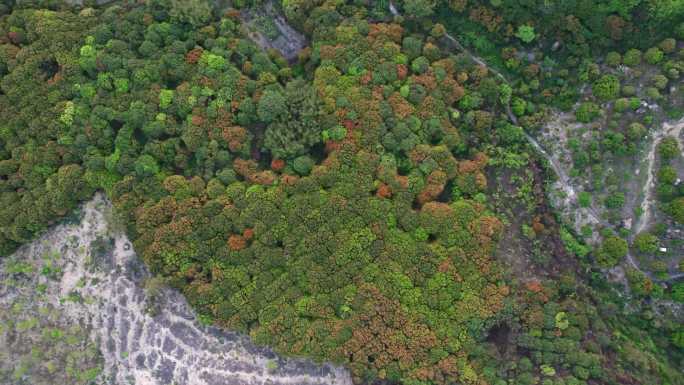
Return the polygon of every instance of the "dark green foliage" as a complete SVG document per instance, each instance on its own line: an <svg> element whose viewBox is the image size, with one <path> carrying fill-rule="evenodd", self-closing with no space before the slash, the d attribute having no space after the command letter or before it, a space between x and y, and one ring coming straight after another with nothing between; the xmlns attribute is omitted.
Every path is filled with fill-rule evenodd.
<svg viewBox="0 0 684 385"><path fill-rule="evenodd" d="M576 112L576 119L580 122L587 123L592 121L599 116L600 112L600 108L596 104L589 102L583 102L578 108Z"/></svg>
<svg viewBox="0 0 684 385"><path fill-rule="evenodd" d="M146 0L147 5L154 9L159 9L168 13L172 20L181 23L187 23L193 26L200 26L208 22L211 16L211 2L206 0Z"/></svg>
<svg viewBox="0 0 684 385"><path fill-rule="evenodd" d="M642 57L642 53L640 50L636 49L630 49L625 53L623 61L625 65L632 66L636 66L640 64L641 62Z"/></svg>
<svg viewBox="0 0 684 385"><path fill-rule="evenodd" d="M403 4L403 8L406 14L410 15L414 17L423 17L431 15L438 0L403 0L398 3Z"/></svg>
<svg viewBox="0 0 684 385"><path fill-rule="evenodd" d="M294 159L292 166L295 172L301 175L308 175L311 171L314 165L313 160L308 156L301 156Z"/></svg>
<svg viewBox="0 0 684 385"><path fill-rule="evenodd" d="M641 253L647 254L651 254L655 253L658 249L658 238L652 234L648 233L639 233L634 239L633 244L636 249Z"/></svg>
<svg viewBox="0 0 684 385"><path fill-rule="evenodd" d="M684 197L680 197L670 202L666 209L667 211L672 217L676 222L681 224L684 223Z"/></svg>
<svg viewBox="0 0 684 385"><path fill-rule="evenodd" d="M286 99L280 91L268 89L264 93L259 100L257 108L257 114L260 120L266 123L287 119L287 112L288 112Z"/></svg>
<svg viewBox="0 0 684 385"><path fill-rule="evenodd" d="M644 54L644 60L650 64L657 64L662 60L664 55L662 51L658 48L656 47L652 47L647 50Z"/></svg>
<svg viewBox="0 0 684 385"><path fill-rule="evenodd" d="M603 75L593 84L592 89L593 93L598 99L603 101L612 100L618 97L620 93L620 81L616 76L612 75Z"/></svg>
<svg viewBox="0 0 684 385"><path fill-rule="evenodd" d="M613 266L618 263L620 259L626 255L628 251L628 244L624 239L614 236L608 236L603 242L597 252L596 259L597 257L597 262L600 266L608 268Z"/></svg>
<svg viewBox="0 0 684 385"><path fill-rule="evenodd" d="M678 143L676 139L670 136L668 136L661 141L658 146L658 151L661 157L666 161L673 159L681 155L679 148Z"/></svg>
<svg viewBox="0 0 684 385"><path fill-rule="evenodd" d="M623 204L624 206L625 197L623 192L613 192L615 193L611 193L608 197L607 196L604 202L605 206L610 209L617 209L622 208Z"/></svg>
<svg viewBox="0 0 684 385"><path fill-rule="evenodd" d="M275 158L288 159L300 155L306 154L310 148L322 140L321 134L324 129L325 120L321 117L320 104L313 88L301 78L290 82L286 85L284 98L278 93L266 92L260 100L257 112L260 118L266 122L271 122L266 130L264 141L264 147L270 151ZM340 136L339 128L329 132L334 132L336 137ZM269 119L264 119L265 114Z"/></svg>

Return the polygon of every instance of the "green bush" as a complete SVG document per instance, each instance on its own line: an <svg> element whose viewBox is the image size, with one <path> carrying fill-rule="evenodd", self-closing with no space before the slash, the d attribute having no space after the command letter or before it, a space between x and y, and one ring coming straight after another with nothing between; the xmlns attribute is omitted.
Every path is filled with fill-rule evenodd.
<svg viewBox="0 0 684 385"><path fill-rule="evenodd" d="M642 139L646 134L646 127L642 124L638 122L635 122L630 124L627 128L627 136L630 140L635 141Z"/></svg>
<svg viewBox="0 0 684 385"><path fill-rule="evenodd" d="M610 66L615 67L621 64L622 60L622 56L617 52L612 51L608 53L607 52L605 59L605 63Z"/></svg>
<svg viewBox="0 0 684 385"><path fill-rule="evenodd" d="M605 206L609 209L619 209L623 207L625 201L625 197L623 192L614 192L607 196L605 200L604 201Z"/></svg>
<svg viewBox="0 0 684 385"><path fill-rule="evenodd" d="M601 111L598 105L594 103L590 102L583 102L578 108L576 112L576 119L580 122L584 123L588 123L592 121L598 117Z"/></svg>
<svg viewBox="0 0 684 385"><path fill-rule="evenodd" d="M283 95L279 92L271 90L266 90L259 100L257 107L257 115L262 122L270 123L276 120L286 117L287 113L287 102Z"/></svg>
<svg viewBox="0 0 684 385"><path fill-rule="evenodd" d="M669 79L663 75L659 74L657 74L652 77L651 81L655 87L656 88L660 90L662 90L666 88L669 81Z"/></svg>
<svg viewBox="0 0 684 385"><path fill-rule="evenodd" d="M667 136L662 140L658 146L658 151L660 155L664 161L668 161L677 157L681 154L680 153L677 139L671 136Z"/></svg>
<svg viewBox="0 0 684 385"><path fill-rule="evenodd" d="M605 239L596 253L596 258L598 265L605 268L609 268L614 266L618 263L620 259L626 256L628 251L628 244L624 239L614 236L610 236Z"/></svg>
<svg viewBox="0 0 684 385"><path fill-rule="evenodd" d="M536 37L535 30L534 32L534 27L527 25L520 25L517 30L515 36L525 43L529 43L533 41Z"/></svg>
<svg viewBox="0 0 684 385"><path fill-rule="evenodd" d="M172 90L163 89L160 91L159 98L159 108L164 109L168 108L171 104L173 100L174 95L174 91Z"/></svg>
<svg viewBox="0 0 684 385"><path fill-rule="evenodd" d="M655 235L645 232L640 233L634 238L633 245L640 253L645 254L651 254L655 253L658 249L658 239Z"/></svg>
<svg viewBox="0 0 684 385"><path fill-rule="evenodd" d="M620 92L620 81L616 76L612 75L602 75L593 85L592 90L594 95L600 100L606 101L615 99L619 96Z"/></svg>
<svg viewBox="0 0 684 385"><path fill-rule="evenodd" d="M620 98L615 101L614 109L618 112L623 112L627 111L631 107L629 98Z"/></svg>
<svg viewBox="0 0 684 385"><path fill-rule="evenodd" d="M625 85L621 88L623 96L632 96L636 95L636 88L632 85Z"/></svg>
<svg viewBox="0 0 684 385"><path fill-rule="evenodd" d="M678 302L684 302L684 283L680 282L681 283L675 283L672 287L672 299Z"/></svg>
<svg viewBox="0 0 684 385"><path fill-rule="evenodd" d="M302 156L295 158L292 165L294 170L301 175L308 175L311 171L314 165L314 161L308 156Z"/></svg>
<svg viewBox="0 0 684 385"><path fill-rule="evenodd" d="M660 63L664 57L664 53L658 48L656 47L652 47L647 50L644 54L644 60L648 63L654 65Z"/></svg>
<svg viewBox="0 0 684 385"><path fill-rule="evenodd" d="M135 171L138 176L143 177L147 177L155 175L159 172L159 167L155 158L147 154L143 154L137 159L135 163Z"/></svg>
<svg viewBox="0 0 684 385"><path fill-rule="evenodd" d="M642 59L642 53L640 50L636 49L629 49L625 54L623 58L623 63L628 66L632 67L636 66L640 64Z"/></svg>
<svg viewBox="0 0 684 385"><path fill-rule="evenodd" d="M578 194L578 202L580 206L581 207L586 208L591 206L591 202L592 198L590 193L585 191L583 191Z"/></svg>
<svg viewBox="0 0 684 385"><path fill-rule="evenodd" d="M673 218L677 223L684 224L684 196L676 199L669 203L667 207L667 211Z"/></svg>

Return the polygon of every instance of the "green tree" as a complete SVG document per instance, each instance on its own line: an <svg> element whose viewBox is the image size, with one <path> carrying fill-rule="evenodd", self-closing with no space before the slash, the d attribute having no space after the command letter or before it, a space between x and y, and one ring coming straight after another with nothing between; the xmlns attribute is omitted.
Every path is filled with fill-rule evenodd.
<svg viewBox="0 0 684 385"><path fill-rule="evenodd" d="M257 108L257 114L260 120L264 122L269 123L279 119L283 119L287 117L287 102L284 96L280 92L272 90L266 90L259 100Z"/></svg>
<svg viewBox="0 0 684 385"><path fill-rule="evenodd" d="M612 75L603 75L593 84L592 89L594 95L600 100L606 101L615 99L619 96L620 92L620 81L616 76Z"/></svg>
<svg viewBox="0 0 684 385"><path fill-rule="evenodd" d="M618 209L624 207L625 197L623 192L614 192L607 196L605 200L604 201L605 207L611 209Z"/></svg>
<svg viewBox="0 0 684 385"><path fill-rule="evenodd" d="M601 110L595 103L589 102L582 102L578 108L575 114L578 121L584 123L588 123L592 121L597 118L600 114Z"/></svg>
<svg viewBox="0 0 684 385"><path fill-rule="evenodd" d="M173 21L181 23L186 23L196 27L206 24L211 18L212 10L209 0L146 0L148 6L160 8L166 10Z"/></svg>
<svg viewBox="0 0 684 385"><path fill-rule="evenodd" d="M656 47L652 47L647 50L644 55L644 58L647 63L655 65L662 61L663 57L664 59L664 54L660 49Z"/></svg>
<svg viewBox="0 0 684 385"><path fill-rule="evenodd" d="M609 268L615 266L621 258L627 255L628 249L628 244L624 239L614 236L608 236L603 242L596 254L596 260L600 267Z"/></svg>
<svg viewBox="0 0 684 385"><path fill-rule="evenodd" d="M680 155L679 147L677 139L671 136L666 136L661 142L658 146L658 151L661 157L666 161L668 161L677 157Z"/></svg>
<svg viewBox="0 0 684 385"><path fill-rule="evenodd" d="M534 32L534 27L527 25L520 25L517 30L515 36L525 43L529 43L533 41L536 37L535 30Z"/></svg>
<svg viewBox="0 0 684 385"><path fill-rule="evenodd" d="M269 104L281 104L286 110L277 112L277 116L273 117L274 121L267 127L264 140L264 147L270 151L274 157L282 159L290 159L306 153L323 139L323 133L327 132L328 138L344 136L347 132L340 132L345 128L340 126L325 130L325 126L331 123L322 118L320 101L314 89L302 79L296 79L286 85L284 98L276 97L274 101L268 101ZM258 111L264 108L269 114L274 111L273 107L266 107L260 99Z"/></svg>
<svg viewBox="0 0 684 385"><path fill-rule="evenodd" d="M673 218L676 222L681 224L684 223L684 197L679 197L668 204L667 209L668 212Z"/></svg>
<svg viewBox="0 0 684 385"><path fill-rule="evenodd" d="M155 175L159 172L159 167L156 160L151 155L144 154L137 159L135 163L135 170L136 174L140 177L147 177Z"/></svg>
<svg viewBox="0 0 684 385"><path fill-rule="evenodd" d="M651 254L655 253L658 249L658 238L654 235L646 232L642 232L637 235L634 239L633 244L636 249L641 253L646 254Z"/></svg>
<svg viewBox="0 0 684 385"><path fill-rule="evenodd" d="M632 67L636 66L640 64L642 59L642 53L640 50L636 49L629 49L625 54L623 59L623 63L628 66Z"/></svg>
<svg viewBox="0 0 684 385"><path fill-rule="evenodd" d="M414 17L426 17L432 15L436 4L436 0L403 0L403 3L405 14Z"/></svg>
<svg viewBox="0 0 684 385"><path fill-rule="evenodd" d="M309 156L301 156L294 159L292 166L297 173L301 175L308 175L311 171L315 163Z"/></svg>

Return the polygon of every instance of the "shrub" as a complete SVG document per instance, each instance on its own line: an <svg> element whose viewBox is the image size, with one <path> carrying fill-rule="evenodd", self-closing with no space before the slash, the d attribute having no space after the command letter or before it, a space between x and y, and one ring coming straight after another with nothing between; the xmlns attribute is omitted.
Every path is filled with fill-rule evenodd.
<svg viewBox="0 0 684 385"><path fill-rule="evenodd" d="M655 235L645 232L640 233L634 238L633 245L640 253L647 254L651 254L655 253L658 249L658 239Z"/></svg>
<svg viewBox="0 0 684 385"><path fill-rule="evenodd" d="M517 37L522 41L525 43L529 43L533 41L536 37L534 30L534 27L527 25L523 25L519 26L515 35Z"/></svg>
<svg viewBox="0 0 684 385"><path fill-rule="evenodd" d="M672 53L675 51L677 44L675 39L673 38L667 38L662 41L658 46L664 53Z"/></svg>
<svg viewBox="0 0 684 385"><path fill-rule="evenodd" d="M609 52L606 56L605 61L607 65L615 67L621 64L622 58L620 54L616 52L612 51L613 52Z"/></svg>
<svg viewBox="0 0 684 385"><path fill-rule="evenodd" d="M511 106L512 112L517 116L519 117L524 115L526 110L526 101L521 98L515 97L512 99Z"/></svg>
<svg viewBox="0 0 684 385"><path fill-rule="evenodd" d="M404 0L403 5L406 13L415 17L426 17L432 15L436 4L436 0Z"/></svg>
<svg viewBox="0 0 684 385"><path fill-rule="evenodd" d="M677 38L681 40L684 40L684 22L682 22L678 24L678 25L675 29L675 33Z"/></svg>
<svg viewBox="0 0 684 385"><path fill-rule="evenodd" d="M427 58L423 56L420 56L412 61L411 66L411 68L414 73L421 74L425 73L429 68L430 64Z"/></svg>
<svg viewBox="0 0 684 385"><path fill-rule="evenodd" d="M680 282L675 284L674 284L672 288L672 299L678 302L684 302L684 282Z"/></svg>
<svg viewBox="0 0 684 385"><path fill-rule="evenodd" d="M677 139L671 136L667 136L669 137L664 138L658 146L658 151L663 160L668 161L675 158L680 155Z"/></svg>
<svg viewBox="0 0 684 385"><path fill-rule="evenodd" d="M266 90L259 100L257 108L257 114L260 120L267 123L273 122L273 121L286 115L287 113L287 102L282 94L279 92L271 90Z"/></svg>
<svg viewBox="0 0 684 385"><path fill-rule="evenodd" d="M204 51L201 57L199 62L213 71L218 71L223 70L227 67L227 63L225 58L221 56L212 53L208 51Z"/></svg>
<svg viewBox="0 0 684 385"><path fill-rule="evenodd" d="M600 100L606 101L615 99L619 95L620 91L620 81L616 76L612 75L602 75L593 85L592 90L594 95Z"/></svg>
<svg viewBox="0 0 684 385"><path fill-rule="evenodd" d="M144 154L137 159L135 163L135 171L138 176L143 177L147 177L155 175L159 172L159 167L156 160L151 155Z"/></svg>
<svg viewBox="0 0 684 385"><path fill-rule="evenodd" d="M598 117L601 111L599 107L595 103L589 102L583 102L578 108L576 112L576 119L580 122L584 123L588 123L592 121Z"/></svg>
<svg viewBox="0 0 684 385"><path fill-rule="evenodd" d="M625 240L616 236L610 236L605 239L597 252L596 259L599 266L606 268L612 267L616 265L620 259L627 255L628 249L628 245Z"/></svg>
<svg viewBox="0 0 684 385"><path fill-rule="evenodd" d="M663 60L664 54L660 49L656 47L652 47L647 50L644 55L644 60L648 63L653 65L657 64Z"/></svg>
<svg viewBox="0 0 684 385"><path fill-rule="evenodd" d="M632 66L636 66L640 64L642 59L642 53L640 50L636 49L629 49L625 54L623 58L623 62L625 65Z"/></svg>
<svg viewBox="0 0 684 385"><path fill-rule="evenodd" d="M621 91L624 96L632 96L636 95L636 89L634 86L630 85L626 85L624 86L623 86Z"/></svg>
<svg viewBox="0 0 684 385"><path fill-rule="evenodd" d="M646 129L642 124L637 122L632 122L628 127L627 132L627 136L630 140L635 141L642 138L646 135Z"/></svg>
<svg viewBox="0 0 684 385"><path fill-rule="evenodd" d="M308 175L311 171L314 165L314 161L309 156L303 155L305 156L300 156L294 159L292 166L297 173L301 175Z"/></svg>
<svg viewBox="0 0 684 385"><path fill-rule="evenodd" d="M658 74L653 76L651 80L653 84L657 89L662 90L666 88L669 80L667 77L661 74Z"/></svg>
<svg viewBox="0 0 684 385"><path fill-rule="evenodd" d="M160 91L159 98L159 108L164 109L168 108L173 100L174 94L174 90L163 89Z"/></svg>
<svg viewBox="0 0 684 385"><path fill-rule="evenodd" d="M620 98L615 101L614 109L618 112L623 112L629 109L630 107L630 100L626 98Z"/></svg>
<svg viewBox="0 0 684 385"><path fill-rule="evenodd" d="M125 78L118 78L114 79L114 85L115 91L119 94L123 94L128 92L129 90L129 80Z"/></svg>
<svg viewBox="0 0 684 385"><path fill-rule="evenodd" d="M583 191L578 194L578 202L580 206L581 207L586 208L590 206L591 204L591 195L589 192Z"/></svg>
<svg viewBox="0 0 684 385"><path fill-rule="evenodd" d="M675 168L671 166L662 166L658 172L658 184L672 185L676 182L677 176L677 172Z"/></svg>
<svg viewBox="0 0 684 385"><path fill-rule="evenodd" d="M623 207L625 201L625 197L623 192L615 192L606 197L606 198L604 202L605 206L609 209L618 209Z"/></svg>
<svg viewBox="0 0 684 385"><path fill-rule="evenodd" d="M656 87L647 87L646 91L646 95L651 99L654 100L658 100L662 99L662 96L659 91Z"/></svg>
<svg viewBox="0 0 684 385"><path fill-rule="evenodd" d="M684 224L684 197L681 197L674 200L668 204L667 211L673 218L677 223Z"/></svg>

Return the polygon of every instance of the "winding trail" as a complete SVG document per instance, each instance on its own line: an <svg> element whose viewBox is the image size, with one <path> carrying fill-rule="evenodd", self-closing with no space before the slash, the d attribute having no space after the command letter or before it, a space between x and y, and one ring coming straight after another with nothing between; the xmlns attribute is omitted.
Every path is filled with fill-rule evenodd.
<svg viewBox="0 0 684 385"><path fill-rule="evenodd" d="M642 193L643 197L640 206L643 215L638 217L630 235L630 241L633 241L634 237L646 229L650 222L653 210L655 210L654 188L655 186L655 162L657 147L660 142L667 136L672 136L676 138L680 151L684 150L684 143L682 143L681 132L684 127L684 117L675 123L664 122L661 128L654 133L649 149L646 156L647 168L647 179L642 188ZM625 258L631 266L654 281L659 281L652 274L641 269L637 261L630 251ZM661 281L669 282L684 278L684 273L677 273L675 274L670 274L668 278Z"/></svg>
<svg viewBox="0 0 684 385"><path fill-rule="evenodd" d="M684 146L680 137L681 132L684 127L684 117L677 122L673 123L664 122L661 129L655 132L646 157L648 175L642 190L643 198L641 205L642 214L637 221L633 231L634 236L644 230L649 223L654 204L655 203L653 194L655 177L655 154L659 143L667 136L674 136L677 140L681 152Z"/></svg>

